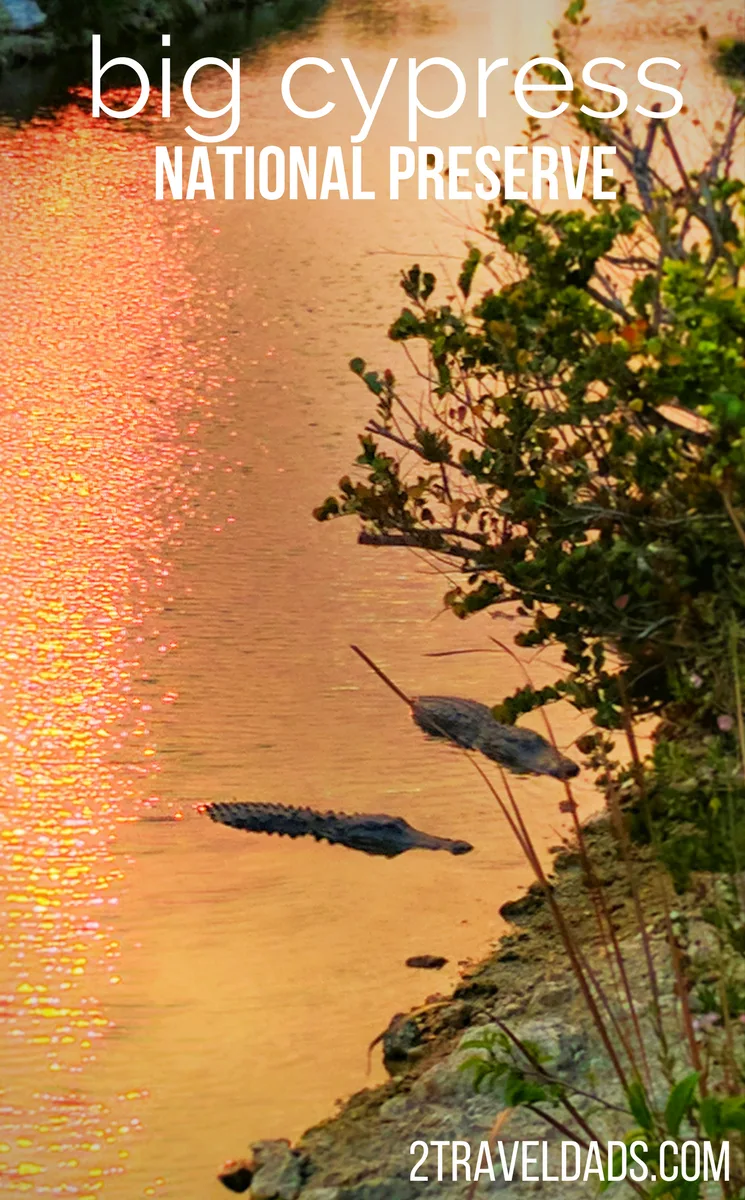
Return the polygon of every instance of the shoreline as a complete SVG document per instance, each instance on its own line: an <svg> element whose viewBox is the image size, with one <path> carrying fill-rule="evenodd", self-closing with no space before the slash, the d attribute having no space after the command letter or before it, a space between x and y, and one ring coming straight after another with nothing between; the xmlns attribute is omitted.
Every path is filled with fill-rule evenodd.
<svg viewBox="0 0 745 1200"><path fill-rule="evenodd" d="M511 1186L519 1199L535 1193L535 1181L470 1182L465 1177L437 1179L427 1183L409 1179L416 1161L409 1149L417 1139L469 1142L474 1162L481 1142L491 1137L503 1104L495 1093L477 1093L460 1064L474 1053L463 1048L463 1038L507 1026L522 1041L542 1045L564 1080L609 1104L625 1107L626 1100L590 1018L539 884L532 884L522 898L505 903L499 911L513 927L486 958L465 974L449 996L435 996L424 1007L396 1015L380 1038L390 1080L352 1095L335 1115L306 1131L292 1147L288 1141L254 1142L249 1158L225 1165L219 1177L228 1189L258 1200L412 1200L440 1196L462 1200L490 1195L496 1188ZM623 956L632 992L637 998L649 992L647 969L625 865L604 815L586 824L584 834ZM677 996L665 926L665 910L660 888L663 872L648 848L633 848L633 867L655 966L662 1010L675 1037ZM596 915L577 852L568 850L557 855L549 881L563 912L572 912L574 934L609 993L614 989L608 961L602 959ZM712 953L712 928L702 920L694 892L673 898L677 916L686 918L691 959L704 966ZM559 1142L560 1134L527 1108L513 1108L500 1128L499 1139ZM576 1108L609 1138L622 1138L630 1121L581 1096ZM546 1200L594 1195L597 1180L586 1182L542 1182L541 1193ZM658 1049L649 1007L638 1009L650 1061ZM653 1064L652 1081L662 1091L668 1086ZM621 1184L616 1195L632 1195L631 1186Z"/></svg>

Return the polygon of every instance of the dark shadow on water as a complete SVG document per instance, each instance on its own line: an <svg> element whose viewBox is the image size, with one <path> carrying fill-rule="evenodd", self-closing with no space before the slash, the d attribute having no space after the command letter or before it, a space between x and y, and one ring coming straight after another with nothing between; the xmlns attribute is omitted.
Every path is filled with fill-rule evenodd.
<svg viewBox="0 0 745 1200"><path fill-rule="evenodd" d="M268 40L311 23L320 16L328 4L328 0L276 0L276 2L258 4L249 11L235 11L209 16L190 27L183 25L171 31L171 45L169 51L162 49L160 33L154 33L145 38L108 39L102 29L103 62L121 56L133 57L145 67L153 85L158 86L162 55L170 53L173 82L179 82L192 62L203 57L229 58L250 52ZM38 115L48 114L71 99L70 88L90 85L91 71L90 49L59 54L54 60L29 63L0 74L0 123L22 122ZM136 82L132 71L125 68L112 68L105 76L106 88L129 86Z"/></svg>

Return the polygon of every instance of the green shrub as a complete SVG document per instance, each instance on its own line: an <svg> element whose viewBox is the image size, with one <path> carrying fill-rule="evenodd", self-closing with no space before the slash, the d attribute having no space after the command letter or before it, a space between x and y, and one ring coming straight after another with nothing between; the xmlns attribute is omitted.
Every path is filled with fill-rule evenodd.
<svg viewBox="0 0 745 1200"><path fill-rule="evenodd" d="M654 815L691 823L682 872L745 856L745 796L738 738L745 614L745 412L744 183L733 175L734 152L745 109L736 96L728 119L698 169L687 171L666 122L652 120L635 134L626 124L576 116L584 139L614 143L624 171L616 199L562 212L511 200L486 209L482 243L469 245L458 282L460 297L441 298L435 277L416 264L401 278L407 304L388 332L421 364L423 400L400 389L392 371L373 371L359 358L350 364L375 398L375 410L361 435L355 471L315 513L319 520L350 514L362 524L362 542L414 548L443 560L454 583L443 602L459 617L509 604L528 622L516 640L525 647L559 644L567 671L550 689L524 689L494 709L503 721L562 695L606 729L629 728L636 718L654 715L675 751L658 746L650 766Z"/></svg>

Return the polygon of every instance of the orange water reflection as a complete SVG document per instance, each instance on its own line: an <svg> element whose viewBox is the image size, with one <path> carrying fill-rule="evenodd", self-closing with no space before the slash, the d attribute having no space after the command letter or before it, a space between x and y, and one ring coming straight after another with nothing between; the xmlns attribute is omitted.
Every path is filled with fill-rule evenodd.
<svg viewBox="0 0 745 1200"><path fill-rule="evenodd" d="M0 806L0 1053L3 1063L0 1121L0 1191L94 1198L109 1177L121 1174L140 1123L143 1092L136 1072L105 1100L87 1090L89 1070L104 1043L117 1033L108 998L120 981L118 911L124 880L123 861L113 851L117 819L157 785L148 720L132 682L143 620L168 578L159 547L186 501L177 470L184 453L175 429L176 396L185 383L171 335L189 287L143 188L135 184L142 147L137 135L113 137L73 106L51 123L39 123L0 147L6 167L0 180L3 245L0 291L3 336L0 501L6 533L0 549L2 633L0 649L0 729L5 785Z"/></svg>
<svg viewBox="0 0 745 1200"><path fill-rule="evenodd" d="M1 803L0 913L5 940L0 958L2 1093L0 1183L8 1191L128 1200L143 1194L202 1200L216 1162L250 1137L294 1133L329 1111L334 1098L365 1084L365 1047L395 1010L423 1000L436 985L403 966L409 953L442 949L451 963L439 986L453 982L459 958L478 953L499 925L497 908L527 873L486 798L465 782L460 754L433 753L346 648L359 638L412 688L496 697L515 685L487 659L426 660L426 651L472 644L476 631L434 622L442 581L416 559L361 554L351 528L321 529L309 513L353 450L366 399L351 388L345 364L352 352L386 353L384 324L397 302L396 272L364 256L363 248L435 237L441 214L381 205L374 231L360 208L333 216L305 208L302 221L226 204L201 215L155 206L149 193L151 147L140 133L97 125L71 107L54 124L35 123L1 143L0 205L5 251L0 274L0 380L5 417L0 432L0 499L8 533L0 547L3 636L0 664L2 755L13 776ZM244 840L193 815L192 802L235 795L405 814L414 824L479 844L473 863L425 855L392 865L321 847ZM542 846L555 839L558 795L528 787ZM178 827L125 823L148 800L186 812ZM277 115L274 83L262 89L260 122L267 128ZM452 228L446 246L459 253L462 228ZM213 396L212 355L219 361L219 394ZM379 72L379 49L368 54L368 74ZM263 68L276 83L277 63L271 57Z"/></svg>
<svg viewBox="0 0 745 1200"><path fill-rule="evenodd" d="M213 1168L253 1137L291 1135L328 1114L335 1098L365 1085L365 1048L394 1013L455 982L459 959L480 954L500 928L498 905L528 881L528 872L493 804L454 750L426 745L396 702L348 651L358 641L411 692L449 692L495 702L524 682L518 670L495 655L430 658L431 652L488 646L489 617L462 624L440 615L443 579L413 555L361 550L351 524L319 527L309 514L353 457L369 404L345 365L353 355L400 369L384 331L400 304L397 271L418 259L446 279L457 267L470 213L414 203L341 204L156 206L151 196L151 135L67 109L53 122L0 133L0 502L5 520L0 543L0 925L0 1191L126 1200L145 1194L188 1200L220 1195ZM298 125L278 110L279 81L287 62L304 54L352 54L367 94L374 95L389 56L448 54L466 65L489 44L520 62L533 52L560 0L536 0L518 10L480 0L454 5L384 0L331 5L325 23L244 63L242 144L297 143ZM399 813L421 828L474 842L473 856L408 855L389 864L325 846L239 836L194 814L197 801L235 797ZM558 783L521 781L518 792L537 842L545 851L566 828ZM366 151L374 177L385 175L388 144L402 141L403 96L396 93ZM487 134L497 144L521 141L521 114L505 102ZM450 959L437 981L404 967L409 954L435 952ZM186 818L176 825L131 821L147 801ZM350 133L342 96L323 136L340 144ZM450 136L455 144L483 139L466 114ZM531 668L537 686L555 679L555 665L541 658ZM556 727L563 746L581 729L562 719ZM611 0L603 7L625 22L630 3ZM590 779L583 781L584 812L597 803ZM159 136L178 138L183 121Z"/></svg>

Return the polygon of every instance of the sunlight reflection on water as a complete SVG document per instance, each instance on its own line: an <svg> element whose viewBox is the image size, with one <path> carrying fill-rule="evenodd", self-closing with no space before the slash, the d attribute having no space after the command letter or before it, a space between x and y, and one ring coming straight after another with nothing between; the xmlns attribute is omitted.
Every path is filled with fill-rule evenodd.
<svg viewBox="0 0 745 1200"><path fill-rule="evenodd" d="M92 1197L105 1177L120 1172L139 1121L139 1090L122 1079L121 1093L94 1100L86 1085L101 1046L116 1032L108 995L120 982L119 904L124 873L113 851L118 817L156 782L155 747L136 690L138 627L168 581L160 545L178 522L187 492L180 466L185 451L173 417L189 392L179 367L183 352L172 334L191 285L142 190L133 183L143 146L134 138L115 139L74 107L12 141L0 188L4 223L3 300L3 424L0 433L0 497L7 534L1 548L0 736L10 772L0 808L0 881L3 919L0 1026L3 1036L3 1148L0 1179L9 1191L47 1191L41 1173L54 1175L54 1193Z"/></svg>

